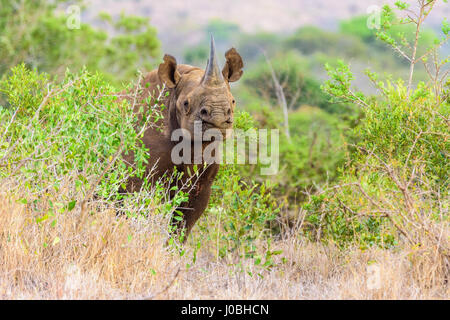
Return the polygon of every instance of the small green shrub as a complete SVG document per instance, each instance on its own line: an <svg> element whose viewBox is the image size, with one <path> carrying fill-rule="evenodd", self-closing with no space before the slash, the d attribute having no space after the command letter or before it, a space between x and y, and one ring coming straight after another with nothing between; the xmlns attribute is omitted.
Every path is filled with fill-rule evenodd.
<svg viewBox="0 0 450 320"><path fill-rule="evenodd" d="M270 240L273 236L271 229L271 224L277 217L280 211L280 207L277 201L271 194L272 187L267 183L258 184L254 182L250 184L241 179L235 165L225 165L221 169L212 188L213 192L206 217L200 225L201 232L206 240L210 241L218 256L222 258L226 257L232 260L250 258L254 259L257 266L261 263L261 251L259 247L264 244L265 249L263 256L270 250ZM274 261L267 259L261 264L265 267L270 267Z"/></svg>

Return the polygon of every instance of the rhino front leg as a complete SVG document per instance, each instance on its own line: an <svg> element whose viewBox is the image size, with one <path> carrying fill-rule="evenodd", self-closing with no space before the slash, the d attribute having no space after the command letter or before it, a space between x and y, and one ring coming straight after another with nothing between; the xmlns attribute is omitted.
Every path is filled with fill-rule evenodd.
<svg viewBox="0 0 450 320"><path fill-rule="evenodd" d="M182 237L182 242L184 243L198 219L201 217L208 205L211 194L211 188L218 170L218 166L214 166L208 173L209 173L199 180L190 192L188 203L182 205L184 206L178 210L182 213L182 220L178 220L174 217L178 214L176 212L172 217L172 226L174 226L178 237Z"/></svg>

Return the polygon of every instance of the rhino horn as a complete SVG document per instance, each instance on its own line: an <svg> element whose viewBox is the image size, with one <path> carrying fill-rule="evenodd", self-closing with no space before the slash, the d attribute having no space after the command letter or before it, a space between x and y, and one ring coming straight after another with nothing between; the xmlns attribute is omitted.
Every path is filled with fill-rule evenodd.
<svg viewBox="0 0 450 320"><path fill-rule="evenodd" d="M205 74L202 80L202 84L209 86L216 86L220 85L224 83L224 80L221 72L219 68L218 61L216 57L215 50L215 45L213 36L211 34L210 54L205 72Z"/></svg>

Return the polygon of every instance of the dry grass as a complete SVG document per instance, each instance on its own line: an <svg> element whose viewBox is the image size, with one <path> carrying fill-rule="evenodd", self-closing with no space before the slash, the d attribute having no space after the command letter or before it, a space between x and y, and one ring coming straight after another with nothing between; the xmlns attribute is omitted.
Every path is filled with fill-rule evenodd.
<svg viewBox="0 0 450 320"><path fill-rule="evenodd" d="M189 252L183 257L164 247L164 236L159 232L162 222L148 220L140 221L117 217L113 211L97 209L94 213L82 217L77 209L65 214L56 213L38 224L35 219L43 216L35 212L47 212L48 208L31 208L32 205L24 205L3 194L0 199L0 299L210 299L418 299L449 299L449 289L447 283L432 287L424 285L414 275L417 266L409 257L407 248L398 252L376 249L363 251L356 249L343 252L333 247L291 239L275 242L274 246L282 250L287 262L262 273L263 277L240 272L235 265L216 258L209 252L207 243L200 251L196 264L187 270ZM367 265L376 265L380 272L380 285L378 289L368 289ZM246 265L250 270L255 267L247 260Z"/></svg>

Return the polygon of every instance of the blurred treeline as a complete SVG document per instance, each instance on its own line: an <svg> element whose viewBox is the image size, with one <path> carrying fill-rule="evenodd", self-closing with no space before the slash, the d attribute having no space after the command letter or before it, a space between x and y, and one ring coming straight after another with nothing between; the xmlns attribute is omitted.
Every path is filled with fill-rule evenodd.
<svg viewBox="0 0 450 320"><path fill-rule="evenodd" d="M150 69L160 55L160 42L157 38L155 29L146 18L141 17L124 15L114 18L106 14L102 14L98 17L102 27L97 28L83 22L81 18L82 12L85 8L80 1L58 0L54 1L42 0L30 0L18 1L0 0L0 78L11 68L20 63L24 63L30 68L38 71L60 76L64 74L68 68L73 71L77 71L84 67L93 72L99 71L110 81L118 85L135 77L137 69Z"/></svg>

